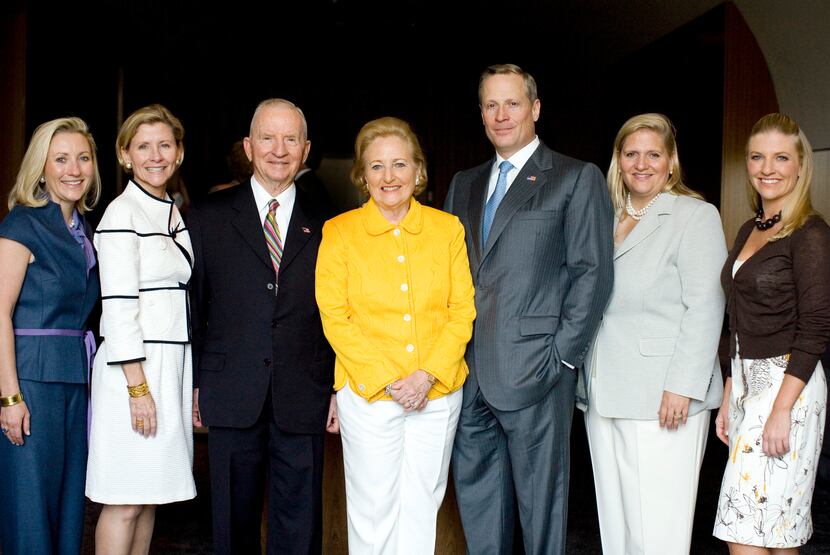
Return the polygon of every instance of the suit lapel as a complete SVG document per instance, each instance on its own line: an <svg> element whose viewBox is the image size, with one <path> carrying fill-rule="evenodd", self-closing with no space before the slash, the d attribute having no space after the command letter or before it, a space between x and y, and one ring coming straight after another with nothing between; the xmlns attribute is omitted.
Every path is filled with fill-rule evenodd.
<svg viewBox="0 0 830 555"><path fill-rule="evenodd" d="M627 252L647 238L659 228L665 215L671 214L674 203L676 199L675 195L669 194L663 194L655 203L645 216L631 231L620 246L614 251L614 259L618 258ZM615 226L617 221L615 217Z"/></svg>
<svg viewBox="0 0 830 555"><path fill-rule="evenodd" d="M476 261L480 261L482 257L481 236L482 219L492 162L485 165L480 173L475 177L471 186L468 202L468 218L470 229L471 240L473 247L473 255ZM471 267L476 267L475 262Z"/></svg>
<svg viewBox="0 0 830 555"><path fill-rule="evenodd" d="M513 181L497 209L489 234L487 243L482 250L481 261L486 257L499 237L518 210L543 187L547 185L545 169L551 169L552 161L549 156L545 156L547 152L541 143L526 163Z"/></svg>
<svg viewBox="0 0 830 555"><path fill-rule="evenodd" d="M308 241L317 230L313 221L307 216L307 212L304 208L305 200L305 195L301 190L297 189L297 193L289 224L282 257L280 268L281 273L289 266L291 262L302 249Z"/></svg>
<svg viewBox="0 0 830 555"><path fill-rule="evenodd" d="M232 221L233 225L263 264L273 269L267 247L263 230L249 180L237 186L237 193L233 205L236 215Z"/></svg>

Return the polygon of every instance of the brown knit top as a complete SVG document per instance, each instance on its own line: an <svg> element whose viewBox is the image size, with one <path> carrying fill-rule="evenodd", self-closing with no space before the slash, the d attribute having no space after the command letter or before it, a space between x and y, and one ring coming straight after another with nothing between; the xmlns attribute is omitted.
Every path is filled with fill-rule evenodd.
<svg viewBox="0 0 830 555"><path fill-rule="evenodd" d="M742 264L733 278L732 272L735 261L754 227L753 220L747 221L740 229L722 271L721 280L726 295L729 330L728 355L725 348L721 350L721 364L726 376L730 375L730 359L736 355L736 334L741 357L749 359L758 359L790 354L786 373L808 382L830 338L830 227L819 217L811 217L804 225L788 237L766 244Z"/></svg>

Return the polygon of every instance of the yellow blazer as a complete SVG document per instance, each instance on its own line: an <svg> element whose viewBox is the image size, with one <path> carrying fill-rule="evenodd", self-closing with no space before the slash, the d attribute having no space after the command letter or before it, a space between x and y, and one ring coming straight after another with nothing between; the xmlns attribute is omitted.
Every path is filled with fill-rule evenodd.
<svg viewBox="0 0 830 555"><path fill-rule="evenodd" d="M339 390L349 381L354 392L371 402L385 397L385 386L419 369L427 371L438 380L429 393L430 400L450 393L462 387L468 373L464 355L475 317L474 292L465 243L463 226L456 216L424 206L412 198L408 213L397 227L387 221L371 199L364 206L331 219L324 226L316 269L316 295L325 334L336 354L334 389Z"/></svg>

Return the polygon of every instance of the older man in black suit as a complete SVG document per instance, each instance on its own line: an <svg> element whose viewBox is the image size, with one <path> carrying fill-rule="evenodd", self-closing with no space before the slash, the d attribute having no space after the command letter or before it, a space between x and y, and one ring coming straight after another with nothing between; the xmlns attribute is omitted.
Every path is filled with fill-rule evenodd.
<svg viewBox="0 0 830 555"><path fill-rule="evenodd" d="M541 107L534 78L513 64L488 67L481 77L479 91L481 112L486 134L496 150L496 156L478 167L458 173L452 181L444 209L458 216L464 225L475 291L477 319L467 353L470 375L464 386L464 399L452 457L457 496L469 554L512 554L514 492L517 497L525 549L528 554L563 554L567 521L570 432L577 375L612 289L612 210L604 179L597 167L559 154L542 145L534 131Z"/></svg>
<svg viewBox="0 0 830 555"><path fill-rule="evenodd" d="M209 441L214 541L217 554L260 554L260 518L267 475L268 491L268 553L291 554L320 553L322 533L321 502L324 429L336 427L332 409L333 354L324 337L315 299L315 266L323 221L329 213L294 186L294 179L310 148L304 114L295 105L283 99L270 99L259 104L243 146L254 167L253 177L239 186L209 196L203 205L192 208L188 224L194 247L195 266L193 278L194 424L210 426Z"/></svg>

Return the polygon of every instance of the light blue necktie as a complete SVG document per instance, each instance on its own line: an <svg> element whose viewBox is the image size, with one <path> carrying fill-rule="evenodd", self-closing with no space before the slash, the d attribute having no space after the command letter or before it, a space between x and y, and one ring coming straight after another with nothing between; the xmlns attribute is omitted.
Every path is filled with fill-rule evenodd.
<svg viewBox="0 0 830 555"><path fill-rule="evenodd" d="M493 222L496 211L506 192L507 182L507 173L515 167L509 161L505 160L500 163L499 168L499 173L495 189L490 198L486 203L482 225L482 246L486 245L490 229Z"/></svg>

